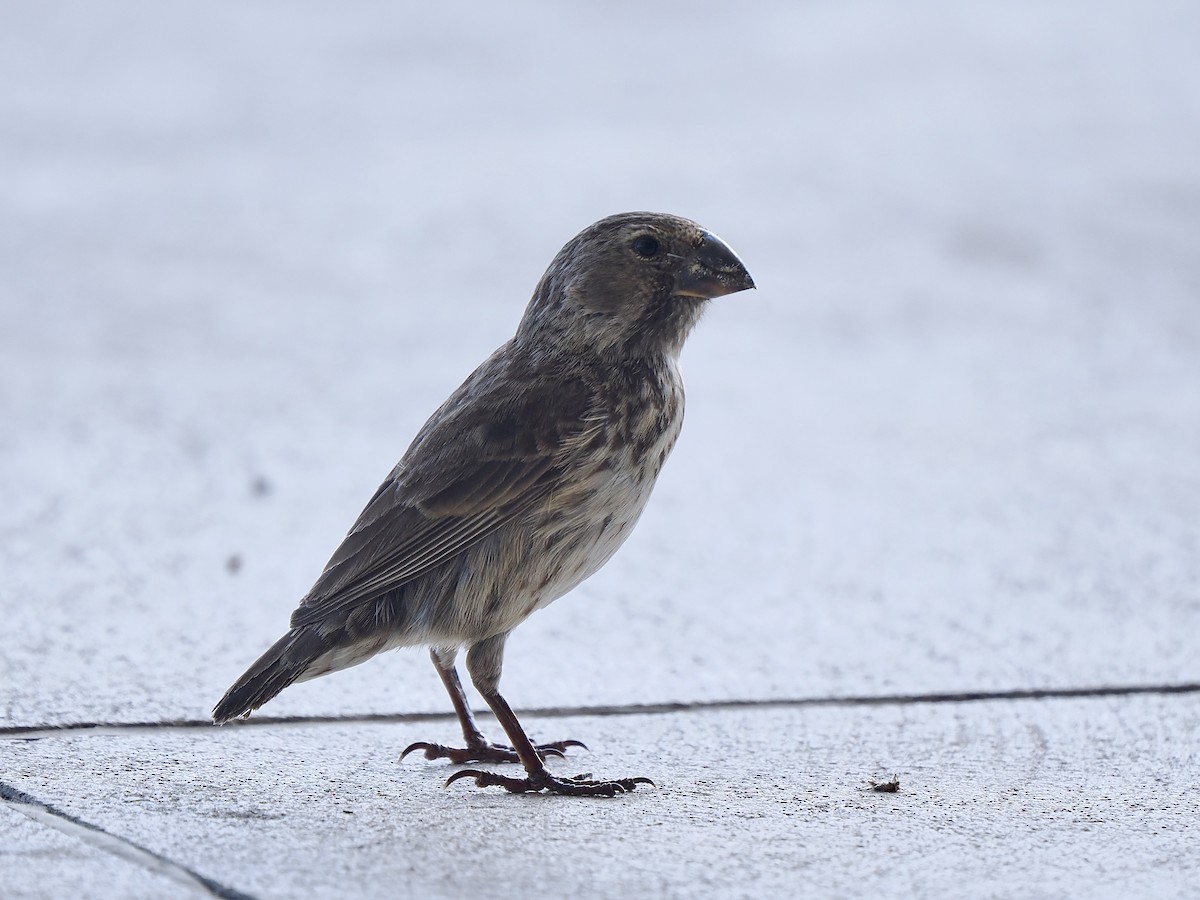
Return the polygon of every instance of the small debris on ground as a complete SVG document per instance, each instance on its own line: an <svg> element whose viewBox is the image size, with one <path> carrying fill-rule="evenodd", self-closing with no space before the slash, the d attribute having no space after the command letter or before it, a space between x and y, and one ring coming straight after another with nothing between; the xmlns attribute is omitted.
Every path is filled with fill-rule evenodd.
<svg viewBox="0 0 1200 900"><path fill-rule="evenodd" d="M884 779L875 778L869 779L868 783L873 791L883 793L895 793L899 791L900 783L898 775L894 774Z"/></svg>

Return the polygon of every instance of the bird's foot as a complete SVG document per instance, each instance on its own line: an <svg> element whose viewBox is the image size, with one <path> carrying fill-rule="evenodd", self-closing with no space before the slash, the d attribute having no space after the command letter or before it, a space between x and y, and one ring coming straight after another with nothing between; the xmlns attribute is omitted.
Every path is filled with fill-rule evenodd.
<svg viewBox="0 0 1200 900"><path fill-rule="evenodd" d="M549 793L573 796L600 796L611 797L634 790L638 784L656 785L649 779L642 777L597 781L591 779L591 772L568 778L557 778L545 772L521 778L504 776L488 771L467 769L457 772L446 781L444 787L464 778L473 778L477 787L501 787L512 793L520 793L545 791Z"/></svg>
<svg viewBox="0 0 1200 900"><path fill-rule="evenodd" d="M487 741L471 742L465 748L456 748L423 741L411 744L401 754L401 760L414 751L421 750L427 760L447 759L456 764L464 764L470 762L487 762L491 763L520 762L519 756L512 747ZM564 740L549 743L533 745L542 761L551 756L565 759L565 752L568 747L579 747L587 750L586 745L576 740Z"/></svg>

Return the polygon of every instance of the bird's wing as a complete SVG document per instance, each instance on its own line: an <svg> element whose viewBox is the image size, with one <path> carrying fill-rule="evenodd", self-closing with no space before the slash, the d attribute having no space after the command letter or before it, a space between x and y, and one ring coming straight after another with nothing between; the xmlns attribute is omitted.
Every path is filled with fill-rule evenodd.
<svg viewBox="0 0 1200 900"><path fill-rule="evenodd" d="M497 377L495 356L477 371L426 424L404 457L377 491L290 620L293 628L321 620L330 613L376 597L437 567L548 496L574 452L593 438L603 426L603 418L594 409L592 393L583 382Z"/></svg>

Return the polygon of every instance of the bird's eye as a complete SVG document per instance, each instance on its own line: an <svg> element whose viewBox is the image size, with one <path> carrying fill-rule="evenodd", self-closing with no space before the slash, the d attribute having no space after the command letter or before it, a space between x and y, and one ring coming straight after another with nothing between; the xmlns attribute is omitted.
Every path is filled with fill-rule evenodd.
<svg viewBox="0 0 1200 900"><path fill-rule="evenodd" d="M648 235L642 235L635 239L632 244L633 250L640 256L644 258L651 258L657 255L660 249L660 242L653 237Z"/></svg>

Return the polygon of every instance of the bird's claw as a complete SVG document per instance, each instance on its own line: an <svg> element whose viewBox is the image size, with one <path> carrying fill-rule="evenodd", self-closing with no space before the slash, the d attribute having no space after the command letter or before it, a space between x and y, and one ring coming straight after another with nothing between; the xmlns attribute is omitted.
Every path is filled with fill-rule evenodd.
<svg viewBox="0 0 1200 900"><path fill-rule="evenodd" d="M479 761L498 763L507 762L520 762L514 749L500 745L483 743L462 748L451 747L436 743L420 741L409 745L400 756L401 761L410 753L421 750L427 760L447 759L456 765Z"/></svg>
<svg viewBox="0 0 1200 900"><path fill-rule="evenodd" d="M430 742L420 741L409 745L400 755L401 762L410 753L421 750L427 760L446 759L458 765L474 762L502 763L509 762L521 762L514 748L504 745L486 742L471 744L464 748L456 748ZM534 746L538 756L543 761L549 757L565 758L565 752L568 747L579 747L587 750L586 744L576 740L564 740Z"/></svg>
<svg viewBox="0 0 1200 900"><path fill-rule="evenodd" d="M540 751L548 749L555 749L560 751L564 751L569 747L578 747L587 750L589 749L586 744L577 740L570 739L544 744L539 744L534 747Z"/></svg>
<svg viewBox="0 0 1200 900"><path fill-rule="evenodd" d="M466 752L460 750L431 742L419 741L408 745L401 753L399 760L402 761L411 753L421 750L426 759L432 760L445 757L448 757L457 752Z"/></svg>
<svg viewBox="0 0 1200 900"><path fill-rule="evenodd" d="M570 747L576 747L588 750L587 745L580 741L567 739L553 742L533 745L540 759L545 760L548 756L552 756L563 759L566 758L565 751Z"/></svg>
<svg viewBox="0 0 1200 900"><path fill-rule="evenodd" d="M596 781L591 779L591 772L568 778L556 778L547 773L519 778L500 775L491 771L466 769L455 773L445 782L444 788L463 778L473 778L477 787L502 787L511 793L542 792L573 796L600 796L611 797L634 790L638 784L646 784L655 787L654 782L644 777Z"/></svg>

